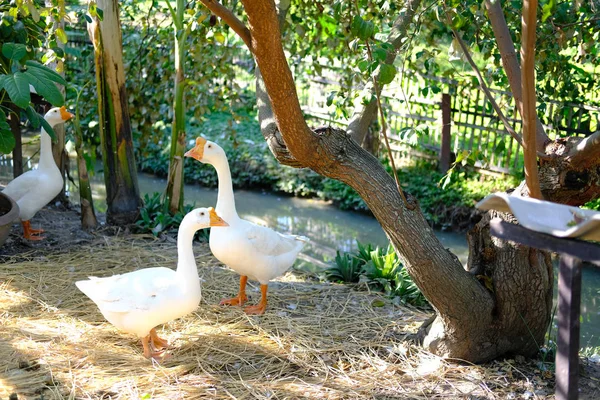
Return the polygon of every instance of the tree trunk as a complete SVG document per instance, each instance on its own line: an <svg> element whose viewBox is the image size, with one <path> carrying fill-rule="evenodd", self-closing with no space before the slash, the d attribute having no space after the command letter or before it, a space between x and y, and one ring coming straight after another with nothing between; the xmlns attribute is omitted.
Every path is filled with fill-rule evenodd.
<svg viewBox="0 0 600 400"><path fill-rule="evenodd" d="M103 20L94 19L93 23L88 23L88 28L95 50L96 82L97 86L99 121L107 198L107 223L115 225L124 225L133 223L137 219L141 202L138 185L127 99L122 54L121 31L118 10L118 2L113 0L99 0L96 5L103 10ZM103 41L104 37L111 39Z"/></svg>
<svg viewBox="0 0 600 400"><path fill-rule="evenodd" d="M183 206L183 156L186 146L185 113L184 92L185 88L184 65L186 34L184 23L184 18L185 2L182 0L177 0L175 15L173 16L174 22L175 56L175 69L176 73L175 77L173 115L170 158L166 196L170 213L174 214L181 210Z"/></svg>

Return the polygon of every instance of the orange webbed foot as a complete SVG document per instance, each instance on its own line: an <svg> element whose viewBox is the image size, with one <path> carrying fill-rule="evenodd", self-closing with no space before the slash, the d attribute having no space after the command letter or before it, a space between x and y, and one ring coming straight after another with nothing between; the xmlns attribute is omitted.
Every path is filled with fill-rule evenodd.
<svg viewBox="0 0 600 400"><path fill-rule="evenodd" d="M31 240L33 241L37 241L45 239L45 237L39 235L45 231L42 229L35 229L31 228L31 225L29 220L25 221L22 221L23 231L23 235L25 239Z"/></svg>
<svg viewBox="0 0 600 400"><path fill-rule="evenodd" d="M249 306L244 309L244 312L249 315L263 315L266 309L266 304L260 303L258 304L253 306Z"/></svg>
<svg viewBox="0 0 600 400"><path fill-rule="evenodd" d="M268 285L264 284L261 284L261 299L259 303L257 305L251 306L246 307L244 310L248 315L259 315L264 314L267 304L267 293Z"/></svg>
<svg viewBox="0 0 600 400"><path fill-rule="evenodd" d="M150 334L142 338L143 352L143 356L148 359L153 359L157 361L164 360L166 357L165 349L157 350L154 345L154 341L151 334ZM163 339L158 338L162 341Z"/></svg>
<svg viewBox="0 0 600 400"><path fill-rule="evenodd" d="M247 300L247 296L245 295L241 296L237 296L232 298L226 299L221 300L219 304L221 305L236 306L242 306Z"/></svg>
<svg viewBox="0 0 600 400"><path fill-rule="evenodd" d="M150 330L150 338L153 349L160 350L168 348L168 341L159 337L157 334L155 329Z"/></svg>

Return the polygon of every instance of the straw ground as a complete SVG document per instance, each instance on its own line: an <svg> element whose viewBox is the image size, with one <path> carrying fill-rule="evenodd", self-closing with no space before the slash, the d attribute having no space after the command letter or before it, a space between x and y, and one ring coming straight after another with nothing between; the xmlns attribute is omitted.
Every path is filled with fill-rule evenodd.
<svg viewBox="0 0 600 400"><path fill-rule="evenodd" d="M263 316L247 316L237 307L219 307L220 298L235 294L239 276L220 265L212 256L206 244L196 243L195 252L202 283L203 298L196 312L158 328L159 335L170 340L168 356L159 363L143 358L140 340L120 332L105 321L93 303L75 288L74 282L91 275L104 276L154 266L176 267L176 245L172 236L157 240L148 235L94 235L75 245L36 249L4 257L0 270L0 399L56 399L193 399L197 398L238 399L288 399L309 397L330 399L381 398L425 399L430 398L544 398L553 391L552 373L540 371L535 362L507 360L481 366L445 361L414 346L407 339L428 316L424 312L395 305L382 295L346 285L323 283L297 272L291 272L271 285L268 310ZM251 302L257 301L259 293L254 285L250 289ZM583 385L595 382L588 379Z"/></svg>

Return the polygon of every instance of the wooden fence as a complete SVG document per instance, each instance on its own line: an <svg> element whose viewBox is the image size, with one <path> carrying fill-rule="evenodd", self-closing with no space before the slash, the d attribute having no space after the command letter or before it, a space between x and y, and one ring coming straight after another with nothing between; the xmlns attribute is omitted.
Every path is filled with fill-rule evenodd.
<svg viewBox="0 0 600 400"><path fill-rule="evenodd" d="M390 129L391 146L398 158L415 157L438 158L442 142L442 126L450 127L450 150L456 154L464 151L478 151L482 156L475 166L489 171L505 173L520 173L523 167L522 150L516 141L510 136L480 89L462 85L455 81L420 75L412 71L404 71L396 81L386 86L382 98ZM550 138L578 135L586 136L600 129L600 107L549 101L542 103L538 102L539 117ZM339 90L340 84L334 72L324 72L324 77L309 81L299 89L306 116L322 123L343 127L347 123L335 116L335 109L326 105L328 92ZM520 117L510 93L498 90L492 90L493 95L513 127L519 133L522 129ZM443 119L442 101L445 97L447 120ZM594 98L600 99L600 93L596 93ZM410 137L413 141L413 145L408 144Z"/></svg>

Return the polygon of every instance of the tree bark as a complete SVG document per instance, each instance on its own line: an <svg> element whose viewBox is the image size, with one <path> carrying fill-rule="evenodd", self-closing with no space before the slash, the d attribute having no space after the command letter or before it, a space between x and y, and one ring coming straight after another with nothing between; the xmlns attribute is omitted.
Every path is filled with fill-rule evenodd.
<svg viewBox="0 0 600 400"><path fill-rule="evenodd" d="M103 20L99 22L96 18L92 23L88 23L88 27L95 51L96 81L97 86L99 121L105 182L107 195L107 223L115 225L127 225L135 222L138 216L141 203L139 192L130 121L127 100L122 53L121 31L118 10L118 2L114 0L99 0L96 5L103 10Z"/></svg>

